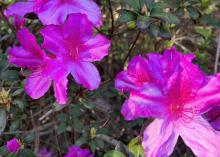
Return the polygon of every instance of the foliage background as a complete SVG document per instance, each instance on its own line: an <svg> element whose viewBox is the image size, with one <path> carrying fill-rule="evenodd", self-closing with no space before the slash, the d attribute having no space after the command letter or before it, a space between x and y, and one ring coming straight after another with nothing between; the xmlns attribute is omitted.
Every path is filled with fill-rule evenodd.
<svg viewBox="0 0 220 157"><path fill-rule="evenodd" d="M22 140L24 148L17 156L33 157L41 147L46 147L54 152L56 156L61 156L67 152L68 146L73 144L88 147L94 152L97 157L105 156L108 157L124 157L119 152L110 150L117 150L123 153L127 156L144 157L143 152L140 142L143 130L152 120L140 119L128 122L124 120L120 113L120 109L123 102L127 95L118 92L114 87L114 78L117 73L125 68L129 59L138 54L145 55L146 53L155 51L160 52L173 45L176 45L178 49L185 53L195 53L197 57L195 62L207 73L212 73L217 71L218 64L216 55L217 49L220 24L220 0L112 0L96 0L102 11L104 23L103 27L100 29L95 28L96 32L102 33L111 39L111 49L109 55L101 62L97 63L98 68L102 77L102 84L98 90L94 91L88 91L77 85L71 77L68 89L69 97L70 98L67 106L61 107L55 103L52 90L39 100L33 100L26 95L24 91L24 80L28 73L25 69L20 69L8 64L7 56L7 49L11 46L18 43L15 37L15 30L11 24L11 21L7 21L3 15L3 10L15 0L2 0L0 4L0 92L0 154L4 156L14 156L6 153L5 146L6 142L15 136ZM27 26L38 38L38 42L42 43L42 38L39 34L38 31L42 26L33 14L27 17ZM190 157L194 155L185 145L180 138L172 156L177 157L181 156Z"/></svg>

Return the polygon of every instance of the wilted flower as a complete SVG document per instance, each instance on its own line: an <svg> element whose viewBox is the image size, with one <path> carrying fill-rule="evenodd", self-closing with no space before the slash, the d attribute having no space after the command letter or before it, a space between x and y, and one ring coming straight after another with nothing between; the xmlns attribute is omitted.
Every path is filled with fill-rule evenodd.
<svg viewBox="0 0 220 157"><path fill-rule="evenodd" d="M9 93L9 89L7 92L3 87L2 90L0 92L0 105L4 105L8 107L10 107L11 101L12 101L11 97Z"/></svg>
<svg viewBox="0 0 220 157"><path fill-rule="evenodd" d="M41 148L38 153L38 157L53 157L53 152L52 152L48 150L46 149L48 148Z"/></svg>
<svg viewBox="0 0 220 157"><path fill-rule="evenodd" d="M93 157L93 156L90 151L89 149L83 149L78 146L70 146L68 151L66 155L63 157Z"/></svg>
<svg viewBox="0 0 220 157"><path fill-rule="evenodd" d="M214 105L220 103L220 74L213 76L206 76L195 64L191 63L195 56L192 54L188 54L184 55L179 52L174 48L168 49L162 56L158 53L149 53L146 59L139 56L134 58L129 65L128 70L123 72L119 73L116 79L116 88L122 91L130 92L130 97L123 105L121 112L127 120L131 120L139 118L143 118L152 117L156 118L145 130L142 144L145 150L146 156L155 157L160 157L169 156L172 152L179 136L181 136L186 145L190 147L196 156L220 156L219 145L220 137L220 133L213 128L203 116L203 113L207 112Z"/></svg>
<svg viewBox="0 0 220 157"><path fill-rule="evenodd" d="M21 143L16 137L14 138L9 141L7 141L7 150L12 153L18 152L20 150L21 146Z"/></svg>
<svg viewBox="0 0 220 157"><path fill-rule="evenodd" d="M30 0L26 2L17 2L8 7L5 11L5 15L9 17L10 16L18 15L16 16L24 17L26 14L34 12L38 17L43 24L46 25L54 24L56 25L64 23L64 22L69 14L74 13L81 13L87 15L88 18L94 25L98 27L98 26L102 25L102 21L101 12L98 7L96 3L91 0Z"/></svg>

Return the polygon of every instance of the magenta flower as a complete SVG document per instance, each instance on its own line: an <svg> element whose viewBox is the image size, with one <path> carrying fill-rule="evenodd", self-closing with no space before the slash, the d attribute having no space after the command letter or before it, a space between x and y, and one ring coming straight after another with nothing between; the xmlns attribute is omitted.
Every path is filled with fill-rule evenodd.
<svg viewBox="0 0 220 157"><path fill-rule="evenodd" d="M78 146L70 146L68 151L66 155L63 157L93 157L93 153L92 155L89 149L83 149Z"/></svg>
<svg viewBox="0 0 220 157"><path fill-rule="evenodd" d="M39 47L34 36L30 33L29 33L27 29L22 29L17 32L17 37L21 45L22 46L13 46L15 47L9 49L9 62L20 67L25 67L29 69L32 73L26 80L25 85L25 90L28 95L34 99L37 99L41 97L48 91L50 87L52 82L54 87L55 95L56 98L58 103L62 104L66 103L67 95L66 96L67 84L68 80L66 79L67 74L62 62L59 59L50 57Z"/></svg>
<svg viewBox="0 0 220 157"><path fill-rule="evenodd" d="M38 17L43 24L44 25L48 25L53 24L58 25L63 24L69 14L74 13L81 13L87 15L88 19L97 27L102 25L102 21L101 12L98 7L96 3L91 0L30 0L26 2L17 2L8 7L4 14L7 16L12 16L17 15L23 17L28 13L30 13L34 12Z"/></svg>
<svg viewBox="0 0 220 157"><path fill-rule="evenodd" d="M217 106L213 108L205 114L205 116L208 120L214 129L218 130L219 132L220 130L220 107L218 106Z"/></svg>
<svg viewBox="0 0 220 157"><path fill-rule="evenodd" d="M9 141L7 141L7 148L8 152L15 153L19 151L21 147L21 144L19 140L15 137L16 138L14 138Z"/></svg>
<svg viewBox="0 0 220 157"><path fill-rule="evenodd" d="M195 155L203 157L210 156L220 156L219 146L220 132L214 130L205 118L203 118L203 114L215 105L220 103L220 74L213 76L207 76L191 61L195 58L193 54L184 55L179 52L174 48L168 49L162 56L158 53L149 53L146 59L139 56L134 58L129 65L127 70L118 74L116 78L116 88L121 91L130 92L130 97L124 103L121 111L126 120L131 120L139 118L145 118L152 117L156 118L145 130L142 144L145 150L146 156L155 157L163 157L171 155L172 152L179 136L183 139L186 145L190 147Z"/></svg>
<svg viewBox="0 0 220 157"><path fill-rule="evenodd" d="M27 79L25 83L25 90L28 95L34 99L37 99L43 96L49 89L52 82L54 87L54 92L56 99L59 104L65 104L67 101L67 85L68 81L67 76L70 72L72 74L77 83L82 84L86 89L92 90L97 89L101 81L97 68L90 62L99 61L108 54L108 50L110 46L110 41L101 35L93 36L93 27L84 14L71 14L64 25L58 26L53 25L45 27L41 32L44 38L43 47L53 54L46 54L38 45L34 36L25 29L18 31L17 37L20 42L21 46L16 46L10 49L9 50L9 62L18 66L28 68L32 73Z"/></svg>
<svg viewBox="0 0 220 157"><path fill-rule="evenodd" d="M52 152L48 150L46 149L48 148L41 148L38 153L38 157L53 157L53 152Z"/></svg>
<svg viewBox="0 0 220 157"><path fill-rule="evenodd" d="M103 36L99 35L93 36L93 28L91 24L88 20L86 16L82 14L71 14L63 25L59 26L52 25L46 27L40 31L44 38L43 47L55 55L59 59L63 62L66 67L66 73L71 73L77 83L82 85L89 90L93 90L99 87L100 82L100 78L99 73L97 69L91 62L98 61L102 60L108 54L108 50L110 46L110 41Z"/></svg>

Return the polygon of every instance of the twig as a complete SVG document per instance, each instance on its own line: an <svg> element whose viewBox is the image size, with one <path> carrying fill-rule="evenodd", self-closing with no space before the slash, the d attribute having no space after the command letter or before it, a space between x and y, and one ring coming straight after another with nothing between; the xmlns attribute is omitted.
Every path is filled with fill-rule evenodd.
<svg viewBox="0 0 220 157"><path fill-rule="evenodd" d="M35 123L33 116L33 114L31 110L30 112L31 116L31 120L35 131L35 145L34 152L36 155L39 149L40 139L39 141L40 137L38 127Z"/></svg>
<svg viewBox="0 0 220 157"><path fill-rule="evenodd" d="M111 16L111 35L115 34L114 33L114 17L113 13L111 0L108 0L109 4L109 9Z"/></svg>
<svg viewBox="0 0 220 157"><path fill-rule="evenodd" d="M215 62L214 69L214 73L215 75L218 71L218 65L220 54L220 31L219 33L218 40L218 44L216 53Z"/></svg>
<svg viewBox="0 0 220 157"><path fill-rule="evenodd" d="M139 31L135 39L131 45L127 54L123 62L124 65L130 55L134 47L137 42L137 41L139 38L141 34L141 32Z"/></svg>

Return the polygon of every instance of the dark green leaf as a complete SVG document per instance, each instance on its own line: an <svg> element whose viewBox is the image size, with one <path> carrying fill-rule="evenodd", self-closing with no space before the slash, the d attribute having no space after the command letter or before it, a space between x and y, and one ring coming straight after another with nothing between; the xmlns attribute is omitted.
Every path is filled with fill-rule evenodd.
<svg viewBox="0 0 220 157"><path fill-rule="evenodd" d="M17 71L15 70L6 70L8 71L3 71L5 72L1 73L0 78L5 81L15 81L19 79L19 76Z"/></svg>
<svg viewBox="0 0 220 157"><path fill-rule="evenodd" d="M127 4L133 8L135 9L133 10L140 11L141 10L144 3L144 0L123 0L123 2Z"/></svg>
<svg viewBox="0 0 220 157"><path fill-rule="evenodd" d="M135 21L137 18L137 14L131 11L127 10L121 10L120 13L119 21L122 23L127 23L128 22Z"/></svg>
<svg viewBox="0 0 220 157"><path fill-rule="evenodd" d="M176 24L180 23L179 19L174 15L168 12L156 11L153 10L150 15L151 17L158 18L167 22L171 24Z"/></svg>
<svg viewBox="0 0 220 157"><path fill-rule="evenodd" d="M6 118L6 113L5 109L0 109L0 136L4 130L6 126L7 116Z"/></svg>
<svg viewBox="0 0 220 157"><path fill-rule="evenodd" d="M36 157L33 151L29 149L21 149L19 153L19 157Z"/></svg>
<svg viewBox="0 0 220 157"><path fill-rule="evenodd" d="M195 8L189 6L188 8L187 6L187 9L191 18L195 20L200 16L200 15L199 11Z"/></svg>

